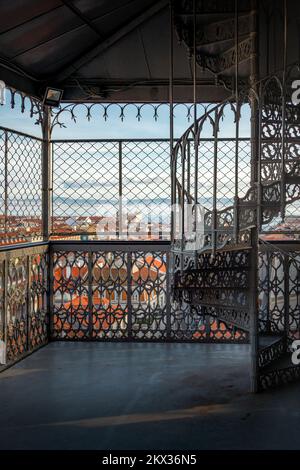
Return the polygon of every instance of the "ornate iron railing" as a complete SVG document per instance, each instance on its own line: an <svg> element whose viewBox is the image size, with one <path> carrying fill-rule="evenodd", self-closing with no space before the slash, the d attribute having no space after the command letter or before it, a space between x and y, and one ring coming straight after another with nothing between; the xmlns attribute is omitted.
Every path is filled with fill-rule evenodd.
<svg viewBox="0 0 300 470"><path fill-rule="evenodd" d="M119 340L200 341L243 342L247 340L247 335L233 326L215 318L213 314L203 310L191 307L188 303L178 303L174 297L171 287L170 242L137 242L133 245L127 242L61 242L51 242L50 254L53 261L52 300L51 338L67 340Z"/></svg>
<svg viewBox="0 0 300 470"><path fill-rule="evenodd" d="M248 113L250 119L250 107L242 101L236 104L233 99L229 99L209 109L190 126L177 142L173 150L172 161L172 204L179 208L173 217L172 232L173 245L175 250L202 250L210 249L215 250L230 244L249 246L250 229L256 224L255 189L251 184L253 180L251 154L251 137L241 137L241 113ZM250 128L243 130L244 135L250 135Z"/></svg>
<svg viewBox="0 0 300 470"><path fill-rule="evenodd" d="M0 364L10 364L23 357L48 342L49 334L49 287L48 280L49 276L48 247L46 243L26 247L9 249L0 251Z"/></svg>
<svg viewBox="0 0 300 470"><path fill-rule="evenodd" d="M247 95L241 92L237 103L235 97L230 98L212 108L207 109L185 132L174 146L172 158L172 203L180 206L179 215L174 217L173 230L173 242L176 249L187 250L192 249L192 243L197 245L197 249L210 249L215 250L230 244L239 245L247 231L256 224L260 233L286 233L295 239L295 234L300 233L299 216L299 114L298 107L292 103L293 81L299 74L299 64L290 64L284 82L282 72L266 78L247 89ZM241 139L242 116L245 112L249 114L249 124L248 135L252 135L251 139ZM232 136L232 148L220 148L220 138L224 133L228 136ZM188 213L188 205L193 207ZM202 225L196 224L201 220Z"/></svg>
<svg viewBox="0 0 300 470"><path fill-rule="evenodd" d="M284 335L290 339L300 339L300 312L299 308L300 302L300 246L298 242L277 241L275 245L271 243L262 244L259 259L259 330L261 334Z"/></svg>
<svg viewBox="0 0 300 470"><path fill-rule="evenodd" d="M137 242L133 245L129 242L95 242L58 241L47 244L42 243L29 246L4 248L0 253L0 364L11 364L51 340L138 341L176 341L241 343L249 340L248 333L249 325L243 325L241 316L232 316L229 307L216 315L209 296L205 298L202 306L195 306L187 299L178 301L172 288L171 247L169 242ZM266 365L279 355L287 351L287 340L300 339L299 299L300 295L299 268L298 264L300 246L295 244L283 244L281 249L267 245L262 245L259 257L259 335L273 335L278 341L261 349L258 357L262 378ZM218 288L219 279L215 269L216 262L202 256L204 264L209 263L208 270L214 283L213 290ZM202 280L197 278L193 291L195 295L201 294L201 282L208 284L204 276ZM227 289L236 288L228 276ZM246 279L246 270L241 279Z"/></svg>
<svg viewBox="0 0 300 470"><path fill-rule="evenodd" d="M273 243L262 241L258 267L259 268L258 297L259 313L258 311L259 347L257 359L258 363L258 389L265 389L294 381L300 376L300 367L292 363L293 341L300 339L300 317L299 310L300 288L299 276L300 268L300 246L299 242L284 241Z"/></svg>

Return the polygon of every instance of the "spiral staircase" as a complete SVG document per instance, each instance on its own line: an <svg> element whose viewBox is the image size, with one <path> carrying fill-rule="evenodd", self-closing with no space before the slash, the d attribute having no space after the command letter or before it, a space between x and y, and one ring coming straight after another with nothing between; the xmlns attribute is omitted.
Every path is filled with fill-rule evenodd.
<svg viewBox="0 0 300 470"><path fill-rule="evenodd" d="M233 87L235 73L236 57L235 0L229 0L208 2L203 0L197 0L195 4L196 22L195 32L196 48L196 59L198 66L210 72L215 77L216 83L224 84L229 90ZM238 37L237 42L239 73L239 82L246 84L251 73L251 60L255 54L256 28L256 6L254 0L238 0ZM194 42L194 5L193 0L175 1L175 26L179 41L185 44L190 58L193 54Z"/></svg>
<svg viewBox="0 0 300 470"><path fill-rule="evenodd" d="M203 68L213 74L217 85L223 85L233 96L236 77L238 78L239 102L234 96L207 110L186 131L175 145L172 158L173 184L173 202L180 207L181 218L179 235L174 228L176 223L173 218L173 292L177 301L198 309L203 318L209 316L233 329L247 335L251 344L253 390L261 390L291 382L300 377L300 367L291 363L291 338L288 315L283 321L284 327L275 332L262 329L258 300L258 288L262 274L259 268L260 245L259 234L285 218L286 206L300 199L300 113L290 100L290 86L293 75L293 69L261 81L256 85L254 77L256 54L256 18L255 1L207 1L175 1L175 25L179 40L186 46L188 53L192 58L195 43L195 58L198 69ZM193 141L196 172L202 173L201 150L205 138L201 135L207 121L212 126L212 138L215 142L213 159L218 160L218 136L220 124L226 106L232 109L234 116L233 125L238 134L241 104L248 101L251 109L251 181L247 192L242 195L235 193L232 205L219 210L215 193L213 208L202 207L197 197L198 174L193 176L195 180L193 186L187 180L186 174L188 142ZM187 232L185 228L187 205L191 205L192 231ZM236 155L238 159L239 148L237 144ZM199 218L203 222L199 230Z"/></svg>

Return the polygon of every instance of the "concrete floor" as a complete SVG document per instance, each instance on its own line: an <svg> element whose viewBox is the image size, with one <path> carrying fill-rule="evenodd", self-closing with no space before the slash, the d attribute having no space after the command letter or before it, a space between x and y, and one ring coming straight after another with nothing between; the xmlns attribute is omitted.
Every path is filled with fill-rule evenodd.
<svg viewBox="0 0 300 470"><path fill-rule="evenodd" d="M248 364L249 350L247 345L179 344L64 343L53 343L0 374L0 449L9 449L182 449L300 449L300 383L283 389L258 395L249 394Z"/></svg>

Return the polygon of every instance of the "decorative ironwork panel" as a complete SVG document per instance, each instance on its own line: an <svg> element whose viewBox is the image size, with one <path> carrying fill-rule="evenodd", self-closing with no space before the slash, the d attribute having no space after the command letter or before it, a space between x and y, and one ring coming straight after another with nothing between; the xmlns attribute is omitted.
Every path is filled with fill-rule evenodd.
<svg viewBox="0 0 300 470"><path fill-rule="evenodd" d="M284 256L280 253L270 253L269 264L270 273L269 282L269 319L270 323L271 331L276 332L282 332L284 329L284 300L285 302L284 293Z"/></svg>
<svg viewBox="0 0 300 470"><path fill-rule="evenodd" d="M89 337L89 304L88 271L88 253L79 251L69 252L54 252L53 257L53 322L52 335L55 338L70 339L85 339Z"/></svg>
<svg viewBox="0 0 300 470"><path fill-rule="evenodd" d="M300 339L300 255L299 251L293 251L289 253L286 260L288 267L288 281L286 284L289 292L285 295L288 300L289 309L288 324L286 327L289 337L293 339Z"/></svg>
<svg viewBox="0 0 300 470"><path fill-rule="evenodd" d="M246 62L250 60L255 52L255 41L251 32L255 30L253 21L251 15L253 12L249 1L239 2L239 30L240 38L236 49L233 45L234 33L234 2L223 1L210 3L197 1L195 7L197 14L205 15L209 18L211 14L219 14L222 21L207 20L201 23L201 27L196 28L195 38L193 36L193 17L194 5L192 1L178 1L174 3L175 7L175 27L180 41L184 43L187 48L190 56L192 54L193 46L193 39L195 39L197 53L196 58L198 65L205 68L218 77L218 79L229 69L233 67L237 59L236 54L239 62ZM216 54L212 54L207 46L221 42L227 41L228 45L225 49L221 47ZM223 18L221 14L227 11L229 14L228 18Z"/></svg>
<svg viewBox="0 0 300 470"><path fill-rule="evenodd" d="M131 302L132 324L132 337L138 339L165 339L167 334L167 287L166 283L167 279L167 264L166 253L162 252L137 252L132 253L131 284Z"/></svg>
<svg viewBox="0 0 300 470"><path fill-rule="evenodd" d="M300 366L290 366L290 367L275 369L259 375L259 382L258 384L259 390L265 390L283 385L294 382L296 380L300 379Z"/></svg>
<svg viewBox="0 0 300 470"><path fill-rule="evenodd" d="M286 194L284 198L286 205L284 209L285 223L285 228L287 228L299 230L299 221L300 199L299 195L300 179L300 144L299 140L300 134L300 124L299 107L290 101L293 91L293 82L299 78L299 64L294 64L287 69L285 88L285 103L284 140L284 165Z"/></svg>
<svg viewBox="0 0 300 470"><path fill-rule="evenodd" d="M228 19L217 22L201 24L201 28L196 29L196 43L200 46L204 46L213 42L234 39L235 23L235 19L230 17ZM180 41L184 41L187 46L190 50L193 46L192 28L183 21L179 21L178 16L175 19L175 24ZM239 16L239 34L243 36L251 32L251 14ZM218 4L218 12L221 12L224 2ZM192 14L192 10L190 10L190 14ZM207 11L207 4L206 6L206 13Z"/></svg>
<svg viewBox="0 0 300 470"><path fill-rule="evenodd" d="M0 364L4 364L6 359L6 347L5 328L5 324L6 320L5 319L5 261L0 256Z"/></svg>
<svg viewBox="0 0 300 470"><path fill-rule="evenodd" d="M94 102L84 103L79 102L75 103L62 104L57 108L52 108L52 124L51 128L52 132L56 128L67 128L72 122L77 123L83 116L89 122L94 119L105 122L110 120L113 126L116 121L122 122L125 120L134 116L137 124L149 119L150 115L155 123L160 119L165 118L169 116L170 106L168 102L152 103L147 102L142 103L138 103ZM193 110L193 103L182 103L178 102L173 104L174 117L180 117L185 120L187 125L192 120ZM202 102L197 104L198 113L202 111L205 106ZM87 86L86 90L87 96L91 93ZM93 90L93 98L95 98L95 90ZM100 94L99 99L104 98Z"/></svg>
<svg viewBox="0 0 300 470"><path fill-rule="evenodd" d="M25 241L33 241L41 238L42 214L42 142L38 139L30 136L19 134L16 132L4 130L0 128L0 239L0 243L4 244Z"/></svg>
<svg viewBox="0 0 300 470"><path fill-rule="evenodd" d="M28 324L27 318L28 312L28 258L25 256L10 258L8 262L7 294L7 323L6 327L7 343L7 352L6 354L7 362L14 361L23 355L28 349L28 338L27 334Z"/></svg>
<svg viewBox="0 0 300 470"><path fill-rule="evenodd" d="M299 146L300 124L298 107L291 102L291 96L293 91L291 87L292 82L299 74L297 65L286 68L284 83L282 73L267 79L261 84L260 94L261 102L260 151L260 173L259 178L261 185L261 221L264 231L291 232L299 232L299 217L300 201L299 197L300 179ZM293 72L296 72L296 77L293 78Z"/></svg>
<svg viewBox="0 0 300 470"><path fill-rule="evenodd" d="M283 337L278 340L267 346L259 350L258 359L258 366L261 370L262 369L270 364L277 359L279 359L286 351L286 339Z"/></svg>
<svg viewBox="0 0 300 470"><path fill-rule="evenodd" d="M47 285L48 265L48 255L45 251L31 256L29 258L30 266L29 275L30 297L28 325L28 337L29 349L33 349L48 342L48 330L49 320L47 295L49 294Z"/></svg>
<svg viewBox="0 0 300 470"><path fill-rule="evenodd" d="M201 53L197 54L197 61L200 66L206 68L210 71L215 74L220 74L230 68L234 66L236 59L236 50L234 46L218 56L208 55ZM249 60L254 52L254 48L255 42L251 36L238 43L238 56L240 61L244 61Z"/></svg>
<svg viewBox="0 0 300 470"><path fill-rule="evenodd" d="M171 329L171 339L175 340L184 341L217 342L247 342L249 339L247 332L236 327L231 324L232 320L232 316L225 322L219 318L219 313L214 308L208 307L204 307L200 305L191 305L185 302L172 301Z"/></svg>
<svg viewBox="0 0 300 470"><path fill-rule="evenodd" d="M99 339L120 339L128 337L128 275L130 274L128 270L128 253L117 251L100 251L92 252L92 337Z"/></svg>
<svg viewBox="0 0 300 470"><path fill-rule="evenodd" d="M136 340L210 341L243 342L248 341L249 317L247 309L204 305L193 305L184 298L178 299L170 292L168 257L168 250L138 249L133 250L126 245L123 250L119 247L115 249L108 247L97 250L92 246L87 250L54 250L53 285L53 324L52 335L54 339ZM219 262L231 266L232 271L238 272L239 263L247 263L247 258L230 256L236 261L230 264L227 256L219 255ZM227 275L212 273L215 283L222 283L231 286L231 282ZM238 274L238 283L248 283L243 277ZM198 263L211 264L207 259ZM187 259L183 265L191 266ZM207 284L203 277L203 283Z"/></svg>
<svg viewBox="0 0 300 470"><path fill-rule="evenodd" d="M260 136L260 173L259 177L262 187L262 213L261 222L265 230L269 230L271 222L276 227L279 223L279 214L283 209L281 202L281 190L280 181L282 177L282 137L283 127L282 123L283 111L283 98L281 82L276 77L272 77L263 84L261 92L262 98Z"/></svg>
<svg viewBox="0 0 300 470"><path fill-rule="evenodd" d="M261 115L261 182L272 182L280 179L280 170L282 147L282 91L280 82L274 77L273 79L267 80L263 87L262 93L263 99L263 105L261 108L262 117Z"/></svg>
<svg viewBox="0 0 300 470"><path fill-rule="evenodd" d="M279 252L269 252L267 253L260 253L259 258L259 325L260 332L271 334L283 333L284 329L284 306L285 302L284 287L284 255Z"/></svg>
<svg viewBox="0 0 300 470"><path fill-rule="evenodd" d="M209 306L206 310L208 325L210 325L210 331L207 327L207 334L204 340L209 339L214 341L236 342L249 342L249 335L247 330L249 330L249 317L248 312L229 309L217 309Z"/></svg>
<svg viewBox="0 0 300 470"><path fill-rule="evenodd" d="M277 246L264 242L264 251L259 253L259 328L260 338L264 337L272 342L258 351L258 364L259 368L258 385L261 390L292 382L300 377L300 367L291 365L291 344L293 340L300 338L299 302L299 274L300 258L299 251L290 250L288 245ZM274 336L279 338L274 342Z"/></svg>
<svg viewBox="0 0 300 470"><path fill-rule="evenodd" d="M167 271L166 252L124 251L105 251L101 250L89 252L54 252L53 316L53 338L85 339L89 338L98 339L157 339L166 338L167 296Z"/></svg>
<svg viewBox="0 0 300 470"><path fill-rule="evenodd" d="M269 253L267 252L265 253L259 252L258 261L258 323L259 333L271 333L271 330L269 316L269 296L270 292L269 287L269 276L270 272L269 265Z"/></svg>
<svg viewBox="0 0 300 470"><path fill-rule="evenodd" d="M172 302L171 319L171 339L181 341L193 341L202 340L205 338L207 331L205 320L205 318L201 309L188 304L181 301L176 301L174 298ZM210 326L209 329L210 332Z"/></svg>
<svg viewBox="0 0 300 470"><path fill-rule="evenodd" d="M29 352L48 342L48 323L49 319L48 310L48 246L33 246L29 248L22 248L0 253L0 363L11 363L21 358Z"/></svg>
<svg viewBox="0 0 300 470"><path fill-rule="evenodd" d="M183 263L183 271L177 271L174 279L175 295L179 305L187 319L200 317L195 321L191 321L194 330L197 322L199 331L194 331L193 335L199 336L203 339L218 340L234 340L243 341L248 337L247 332L250 328L249 321L248 286L249 256L248 250L238 251L217 252L214 257L209 253L198 253L196 267L188 263Z"/></svg>

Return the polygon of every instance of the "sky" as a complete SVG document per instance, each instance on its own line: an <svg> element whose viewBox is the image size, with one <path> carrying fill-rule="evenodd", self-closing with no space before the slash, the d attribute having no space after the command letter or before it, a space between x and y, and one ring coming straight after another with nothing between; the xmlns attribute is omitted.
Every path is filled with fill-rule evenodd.
<svg viewBox="0 0 300 470"><path fill-rule="evenodd" d="M119 104L114 104L108 107L106 121L103 116L105 105L97 104L93 108L91 113L92 117L89 122L86 117L87 110L84 105L75 107L76 123L72 120L69 112L64 112L60 119L66 127L61 129L57 124L53 131L52 138L57 139L115 139L138 138L169 138L169 108L167 104L160 105L158 109L158 119L154 120L154 109L152 105L146 104L141 108L141 120L137 118L138 111L136 105L128 105L125 110L123 122L120 116L121 111ZM6 127L28 133L37 136L41 136L41 127L35 124L35 117L30 118L29 111L29 105L27 101L25 111L21 114L20 98L16 96L15 108L11 109L9 102L10 96L7 91L6 96L6 104L0 107L0 125ZM186 105L180 104L175 106L174 115L174 137L180 137L193 121L191 109L190 121L187 117L188 110ZM234 128L232 113L227 112L221 127L220 137L233 137ZM241 125L241 136L249 137L249 110L244 107ZM212 136L211 126L207 126L203 133L208 137ZM198 110L199 117L203 112L203 107L199 105Z"/></svg>

